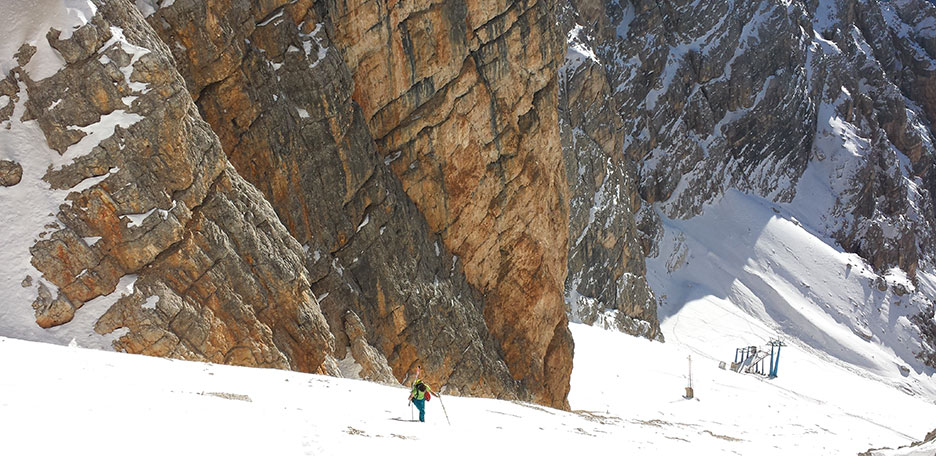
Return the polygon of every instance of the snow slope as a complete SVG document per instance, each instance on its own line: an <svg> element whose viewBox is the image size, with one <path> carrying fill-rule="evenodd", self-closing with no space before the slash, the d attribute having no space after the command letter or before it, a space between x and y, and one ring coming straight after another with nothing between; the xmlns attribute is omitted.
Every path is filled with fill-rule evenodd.
<svg viewBox="0 0 936 456"><path fill-rule="evenodd" d="M59 40L71 37L73 31L90 20L96 14L97 8L90 0L41 0L28 3L9 1L0 2L0 16L5 27L4 39L0 43L0 72L5 78L16 64L14 56L23 44L28 44L36 48L35 54L25 69L34 81L38 81L53 75L65 65L65 59L49 44L46 34L52 28L60 31Z"/></svg>
<svg viewBox="0 0 936 456"><path fill-rule="evenodd" d="M586 454L590 453L663 454L855 454L871 447L894 446L921 439L935 424L936 406L791 345L785 353L779 377L773 380L722 370L708 356L683 343L697 339L715 340L702 322L716 317L724 326L746 326L753 321L729 305L716 315L699 311L715 304L701 301L687 306L664 326L668 337L677 340L663 344L583 325L571 325L577 346L570 399L574 412L570 413L517 402L443 396L428 403L427 423L411 422L405 389L360 381L284 371L236 367L164 359L0 338L0 359L5 360L0 382L0 454L227 454L231 455L428 454ZM694 401L681 398L686 381L686 355L693 354Z"/></svg>
<svg viewBox="0 0 936 456"><path fill-rule="evenodd" d="M736 328L757 328L757 323L731 305L704 299L687 304L677 316L666 321L662 328L668 341L662 344L581 325L572 326L577 348L569 401L573 408L606 412L624 418L617 432L627 442L623 448L634 450L634 454L777 454L820 455L855 454L873 447L906 445L921 438L936 426L936 403L864 377L817 354L794 345L784 347L777 379L719 369L718 360L732 361L734 353L729 335ZM688 383L688 356L692 355L692 378L695 400L681 398ZM597 353L611 355L602 361Z"/></svg>
<svg viewBox="0 0 936 456"><path fill-rule="evenodd" d="M668 349L649 344L641 350L657 350L664 362L685 365L690 353L697 367L695 382L698 397L720 402L691 419L671 405L672 412L651 401L642 405L647 410L696 425L710 419L715 432L752 442L760 439L767 449L751 444L759 452L774 447L799 450L794 454L853 454L874 447L906 445L935 427L936 372L914 357L922 345L908 318L932 303L934 277L927 271L919 272L917 287L898 269L878 277L859 256L844 252L812 226L823 221L815 207L823 204L818 186L829 179L815 162L802 180L795 200L784 205L733 190L705 208L703 215L687 220L672 220L660 214L665 230L658 257L647 261L649 282L662 301L659 313ZM716 370L717 361L733 362L736 348L754 345L762 348L775 337L789 344L783 350L777 379ZM621 380L636 389L653 387L654 376L635 376L620 372ZM576 333L577 351L584 350L580 333ZM682 358L671 357L674 350L686 352ZM714 414L715 410L730 410L729 416ZM909 291L901 296L894 291L901 287ZM680 383L674 379L669 389L677 389ZM577 364L574 376L583 372Z"/></svg>
<svg viewBox="0 0 936 456"><path fill-rule="evenodd" d="M832 241L818 236L796 218L797 201L787 205L778 205L761 198L730 190L722 199L708 207L703 215L686 221L664 219L666 233L657 258L648 261L648 279L665 303L660 309L661 321L671 321L674 340L681 340L678 322L683 312L702 302L712 306L711 330L725 340L716 348L720 353L747 345L761 345L778 336L807 350L868 376L936 399L933 369L926 367L913 355L922 348L907 316L920 312L932 290L931 277L924 272L920 276L921 292L897 269L884 277L889 287L881 292L878 277L859 256L836 249ZM716 319L717 307L727 308L738 306L755 323L726 325ZM684 342L708 353L710 340ZM912 291L899 297L892 289L897 283Z"/></svg>

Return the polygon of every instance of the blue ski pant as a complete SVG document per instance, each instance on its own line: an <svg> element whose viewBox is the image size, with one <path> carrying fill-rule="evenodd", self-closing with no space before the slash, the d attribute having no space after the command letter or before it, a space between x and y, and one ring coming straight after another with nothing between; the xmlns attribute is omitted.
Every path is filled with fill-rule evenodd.
<svg viewBox="0 0 936 456"><path fill-rule="evenodd" d="M419 421L421 422L425 422L425 400L423 399L417 399L415 398L411 400L416 406L419 411Z"/></svg>

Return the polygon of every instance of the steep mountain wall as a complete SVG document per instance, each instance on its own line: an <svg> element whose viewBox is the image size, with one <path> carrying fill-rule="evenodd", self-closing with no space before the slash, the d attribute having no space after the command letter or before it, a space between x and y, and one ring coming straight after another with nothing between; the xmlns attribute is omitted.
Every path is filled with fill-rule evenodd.
<svg viewBox="0 0 936 456"><path fill-rule="evenodd" d="M292 234L304 245L312 284L337 339L337 359L348 358L352 342L346 329L357 317L364 324L366 341L384 356L396 379L402 380L420 364L431 382L465 393L514 397L519 392L481 316L482 298L466 283L461 265L427 229L426 222L377 152L358 105L351 99L352 76L328 35L329 24L306 2L280 2L259 5L248 2L179 3L155 11L148 19L174 51L191 92L203 114L220 137L225 150L239 172L265 193ZM216 29L204 29L203 23L216 24Z"/></svg>
<svg viewBox="0 0 936 456"><path fill-rule="evenodd" d="M562 95L569 107L567 131L580 163L601 162L611 146L624 148L622 161L637 167L640 203L633 203L644 255L657 256L662 229L658 217L690 218L733 188L783 203L810 197L810 211L796 215L821 237L861 256L881 274L896 266L914 278L919 271L933 271L933 201L933 73L936 69L936 8L923 0L903 0L890 2L847 0L710 2L572 1L565 19L569 49ZM590 227L606 213L606 189L580 183L580 209L573 195L572 238L587 213ZM572 263L567 293L570 301L582 294L596 299L600 289L611 289L614 281ZM609 182L602 167L579 166L566 172L592 182ZM613 298L601 297L598 305L586 299L571 312L588 313L590 308L613 309L605 319L612 318L617 307ZM587 230L578 230L584 253L600 251ZM589 278L584 289L573 277ZM631 269L639 276L643 267Z"/></svg>
<svg viewBox="0 0 936 456"><path fill-rule="evenodd" d="M561 283L565 276L565 186L557 131L555 70L562 52L549 3L526 4L398 3L269 2L262 4L221 1L153 8L147 20L170 45L203 115L212 124L236 169L265 193L292 234L306 246L313 285L337 339L338 357L343 359L349 340L343 329L350 309L367 327L367 340L383 353L398 380L422 365L429 379L472 394L526 397L551 405L566 406L572 345L561 301Z"/></svg>
<svg viewBox="0 0 936 456"><path fill-rule="evenodd" d="M291 237L263 196L233 170L208 124L201 120L166 47L144 22L135 7L126 1L92 2L73 2L71 11L54 4L36 6L38 14L64 18L57 29L24 20L18 5L3 5L3 17L13 20L9 38L19 53L1 55L4 71L0 141L1 158L22 168L20 182L0 188L6 226L3 236L2 286L6 293L0 309L3 335L33 339L106 346L114 338L114 347L134 353L318 372L337 372L332 354L333 336L310 289L301 246ZM96 333L110 335L108 340L87 335Z"/></svg>
<svg viewBox="0 0 936 456"><path fill-rule="evenodd" d="M334 40L354 78L354 97L376 142L378 153L385 159L427 221L431 232L440 235L445 247L457 256L468 282L485 296L483 312L487 325L500 345L513 377L521 381L541 403L564 405L571 368L572 343L562 302L562 284L566 275L568 202L557 120L557 70L565 50L555 20L556 3L547 1L406 1L400 2L362 1L358 2L324 2L317 7L334 23Z"/></svg>
<svg viewBox="0 0 936 456"><path fill-rule="evenodd" d="M51 184L50 205L67 202L50 215L36 215L3 242L19 249L18 263L3 275L23 290L5 312L4 334L65 343L68 335L85 332L79 343L149 354L334 373L360 364L362 377L391 382L403 381L420 365L429 381L455 392L531 400L566 408L573 345L562 303L562 284L566 275L568 201L558 132L556 71L564 49L555 20L555 4L544 2L366 2L358 4L322 1L124 1L68 0L33 15L13 4L4 9L14 34L3 48L2 114L18 140L0 156L0 181L10 194ZM55 164L44 174L16 148L30 141ZM21 306L35 300L35 322ZM39 237L32 244L13 234ZM22 41L39 48L19 51Z"/></svg>
<svg viewBox="0 0 936 456"><path fill-rule="evenodd" d="M643 248L636 221L641 202L638 192L637 157L624 155L624 146L628 136L616 108L606 69L595 55L581 24L599 24L609 19L602 2L567 2L560 15L560 21L568 39L568 52L559 73L560 87L560 122L564 160L570 188L570 214L569 233L570 243L569 272L565 287L567 310L574 320L610 328L653 339L662 338L657 317L657 300L647 282Z"/></svg>

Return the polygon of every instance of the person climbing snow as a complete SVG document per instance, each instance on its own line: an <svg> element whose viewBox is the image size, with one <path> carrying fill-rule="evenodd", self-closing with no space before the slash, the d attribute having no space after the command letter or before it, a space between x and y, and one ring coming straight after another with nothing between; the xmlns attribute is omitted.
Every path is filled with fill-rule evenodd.
<svg viewBox="0 0 936 456"><path fill-rule="evenodd" d="M416 376L408 400L416 406L419 412L419 422L425 422L425 402L431 398L431 389L420 377L420 368L417 366Z"/></svg>

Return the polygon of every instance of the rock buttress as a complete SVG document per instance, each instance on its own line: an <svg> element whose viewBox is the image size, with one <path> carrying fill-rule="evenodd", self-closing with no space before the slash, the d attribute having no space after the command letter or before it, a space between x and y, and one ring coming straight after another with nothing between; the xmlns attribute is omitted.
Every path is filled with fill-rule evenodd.
<svg viewBox="0 0 936 456"><path fill-rule="evenodd" d="M240 174L257 186L271 201L281 220L304 248L312 285L336 338L336 358L349 360L375 351L381 355L355 361L366 367L361 373L382 371L380 363L387 364L398 381L403 381L421 365L428 381L455 393L526 399L532 397L510 376L504 358L483 317L484 297L464 279L469 264L452 255L407 195L402 184L388 166L394 157L379 155L361 108L351 96L355 81L338 49L332 43L333 30L327 17L310 2L212 2L180 3L156 10L148 19L174 53L189 89L204 116L218 134L228 156ZM364 334L355 322L359 318Z"/></svg>
<svg viewBox="0 0 936 456"><path fill-rule="evenodd" d="M430 231L440 236L445 246L458 257L468 282L484 294L484 319L501 348L512 375L541 403L566 408L573 346L563 307L563 283L566 277L568 249L568 192L559 139L557 104L557 70L565 50L556 21L555 3L547 1L368 1L336 2L322 1L317 8L334 23L334 38L354 78L354 97L382 155L428 222Z"/></svg>

